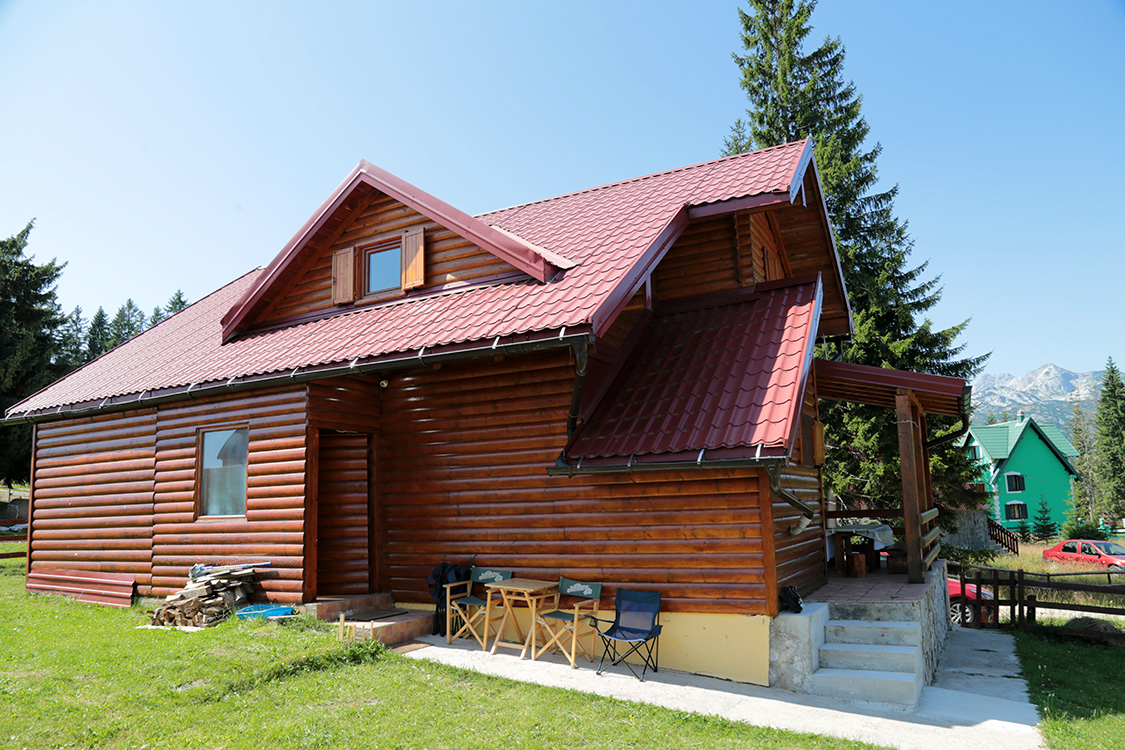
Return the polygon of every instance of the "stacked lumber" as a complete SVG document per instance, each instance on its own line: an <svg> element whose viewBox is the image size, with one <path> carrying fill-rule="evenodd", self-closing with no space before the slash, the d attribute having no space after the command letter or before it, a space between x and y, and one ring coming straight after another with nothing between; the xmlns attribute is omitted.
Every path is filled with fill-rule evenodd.
<svg viewBox="0 0 1125 750"><path fill-rule="evenodd" d="M165 602L152 614L151 625L158 625L208 627L218 624L228 617L231 613L247 603L253 590L253 578L255 571L247 565L209 567L197 566L191 570L188 586L166 597Z"/></svg>

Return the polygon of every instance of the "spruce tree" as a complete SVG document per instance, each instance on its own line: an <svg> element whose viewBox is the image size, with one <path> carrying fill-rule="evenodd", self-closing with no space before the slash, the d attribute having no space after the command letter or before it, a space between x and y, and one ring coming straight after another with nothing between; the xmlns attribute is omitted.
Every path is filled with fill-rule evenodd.
<svg viewBox="0 0 1125 750"><path fill-rule="evenodd" d="M85 346L86 342L86 323L80 306L76 306L69 316L67 316L58 332L58 348L56 360L59 375L66 374L80 366L87 361Z"/></svg>
<svg viewBox="0 0 1125 750"><path fill-rule="evenodd" d="M120 307L109 325L109 348L114 348L124 343L144 330L145 316L131 298Z"/></svg>
<svg viewBox="0 0 1125 750"><path fill-rule="evenodd" d="M86 356L88 362L102 355L111 348L110 344L109 321L103 307L99 307L88 325L86 336Z"/></svg>
<svg viewBox="0 0 1125 750"><path fill-rule="evenodd" d="M955 343L969 321L938 331L924 315L940 300L939 280L926 278L926 263L911 267L909 255L913 244L905 224L893 213L897 186L877 192L880 145L867 146L869 128L861 112L862 99L843 75L845 48L839 39L828 38L809 53L804 50L815 0L748 0L750 13L739 10L744 55L733 55L742 73L741 83L750 104L746 120L736 122L723 146L727 154L813 137L816 161L848 289L856 329L851 341L832 347L847 362L970 379L981 370L986 357L961 357L964 347ZM836 402L822 406L827 435L826 481L846 506L897 504L901 489L896 425L883 408ZM950 444L933 456L934 493L950 506L971 507L985 501L985 494L966 489L974 482L975 471L962 450ZM949 429L954 419L928 417L932 433Z"/></svg>
<svg viewBox="0 0 1125 750"><path fill-rule="evenodd" d="M1103 377L1096 418L1097 428L1097 437L1096 441L1100 484L1104 496L1099 507L1112 519L1115 526L1125 515L1125 389L1120 372L1110 356Z"/></svg>
<svg viewBox="0 0 1125 750"><path fill-rule="evenodd" d="M1073 484L1073 516L1077 522L1087 521L1092 524L1103 512L1097 508L1100 497L1097 487L1097 475L1096 428L1091 419L1089 411L1081 401L1075 399L1072 403L1072 411L1067 425L1070 441L1079 454L1073 461L1074 466L1079 475Z"/></svg>
<svg viewBox="0 0 1125 750"><path fill-rule="evenodd" d="M168 316L163 307L156 306L147 321L146 328L150 328L158 324L168 317Z"/></svg>
<svg viewBox="0 0 1125 750"><path fill-rule="evenodd" d="M30 222L21 232L0 242L0 413L53 381L59 373L56 361L58 354L57 330L63 320L56 298L55 285L64 267L53 260L39 265L24 253L32 227ZM13 425L0 430L0 481L10 487L12 482L28 479L30 471L31 430L29 425Z"/></svg>
<svg viewBox="0 0 1125 750"><path fill-rule="evenodd" d="M1058 530L1058 526L1052 519L1050 509L1044 496L1040 494L1040 499L1031 529L1031 534L1035 541L1040 542L1046 542L1054 538L1057 534Z"/></svg>
<svg viewBox="0 0 1125 750"><path fill-rule="evenodd" d="M164 308L168 317L179 312L188 306L188 300L181 290L177 289Z"/></svg>

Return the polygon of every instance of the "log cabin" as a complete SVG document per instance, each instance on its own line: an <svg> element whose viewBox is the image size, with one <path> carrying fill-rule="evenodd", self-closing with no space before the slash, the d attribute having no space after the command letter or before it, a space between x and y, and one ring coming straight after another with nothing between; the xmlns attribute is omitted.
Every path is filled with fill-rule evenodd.
<svg viewBox="0 0 1125 750"><path fill-rule="evenodd" d="M424 578L441 561L505 567L524 577L602 581L607 609L618 586L661 592L663 665L768 685L770 628L783 586L814 593L828 579L819 398L851 399L896 408L902 427L906 532L911 578L919 580L936 556L925 447L925 413L961 414L966 406L963 381L814 360L815 344L852 333L851 311L809 139L628 180L472 217L367 162L360 162L266 267L252 271L6 411L6 421L34 423L28 571L52 567L134 574L141 596L163 596L181 587L191 564L266 561L260 593L270 601L295 604L382 592L404 607L432 607Z"/></svg>

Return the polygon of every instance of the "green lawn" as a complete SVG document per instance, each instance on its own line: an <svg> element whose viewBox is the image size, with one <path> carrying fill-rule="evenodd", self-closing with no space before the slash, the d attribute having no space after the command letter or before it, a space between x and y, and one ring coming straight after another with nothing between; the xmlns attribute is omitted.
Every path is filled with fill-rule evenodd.
<svg viewBox="0 0 1125 750"><path fill-rule="evenodd" d="M574 692L528 685L405 658L370 644L338 644L331 633L307 621L294 627L234 621L200 633L135 629L147 621L144 611L101 607L54 596L28 596L22 591L24 559L0 560L0 748L115 748L565 748L867 748L867 744L755 727Z"/></svg>
<svg viewBox="0 0 1125 750"><path fill-rule="evenodd" d="M1055 637L1038 633L1015 631L1018 652L1033 702L1038 705L1042 719L1040 729L1051 750L1120 750L1125 739L1125 683L1125 646L1107 646L1075 639Z"/></svg>

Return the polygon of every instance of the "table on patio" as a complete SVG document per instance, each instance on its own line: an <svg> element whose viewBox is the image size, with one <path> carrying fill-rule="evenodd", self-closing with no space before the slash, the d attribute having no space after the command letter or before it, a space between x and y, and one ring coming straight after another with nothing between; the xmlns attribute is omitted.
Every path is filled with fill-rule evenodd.
<svg viewBox="0 0 1125 750"><path fill-rule="evenodd" d="M497 591L501 594L505 611L491 649L491 653L495 654L497 647L501 646L521 649L521 659L525 657L530 648L534 660L535 650L537 613L543 603L556 597L558 582L515 577L510 579L486 584L486 588ZM530 622L527 635L524 636L517 620L513 614L514 608L518 604L528 607L530 614ZM513 622L519 642L504 641L503 637L509 618Z"/></svg>
<svg viewBox="0 0 1125 750"><path fill-rule="evenodd" d="M858 536L872 540L875 544L875 549L891 546L894 542L893 532L890 526L886 524L844 524L828 530L834 537L828 544L834 543L837 568L841 573L846 573L845 554L852 552L850 540L852 536Z"/></svg>

